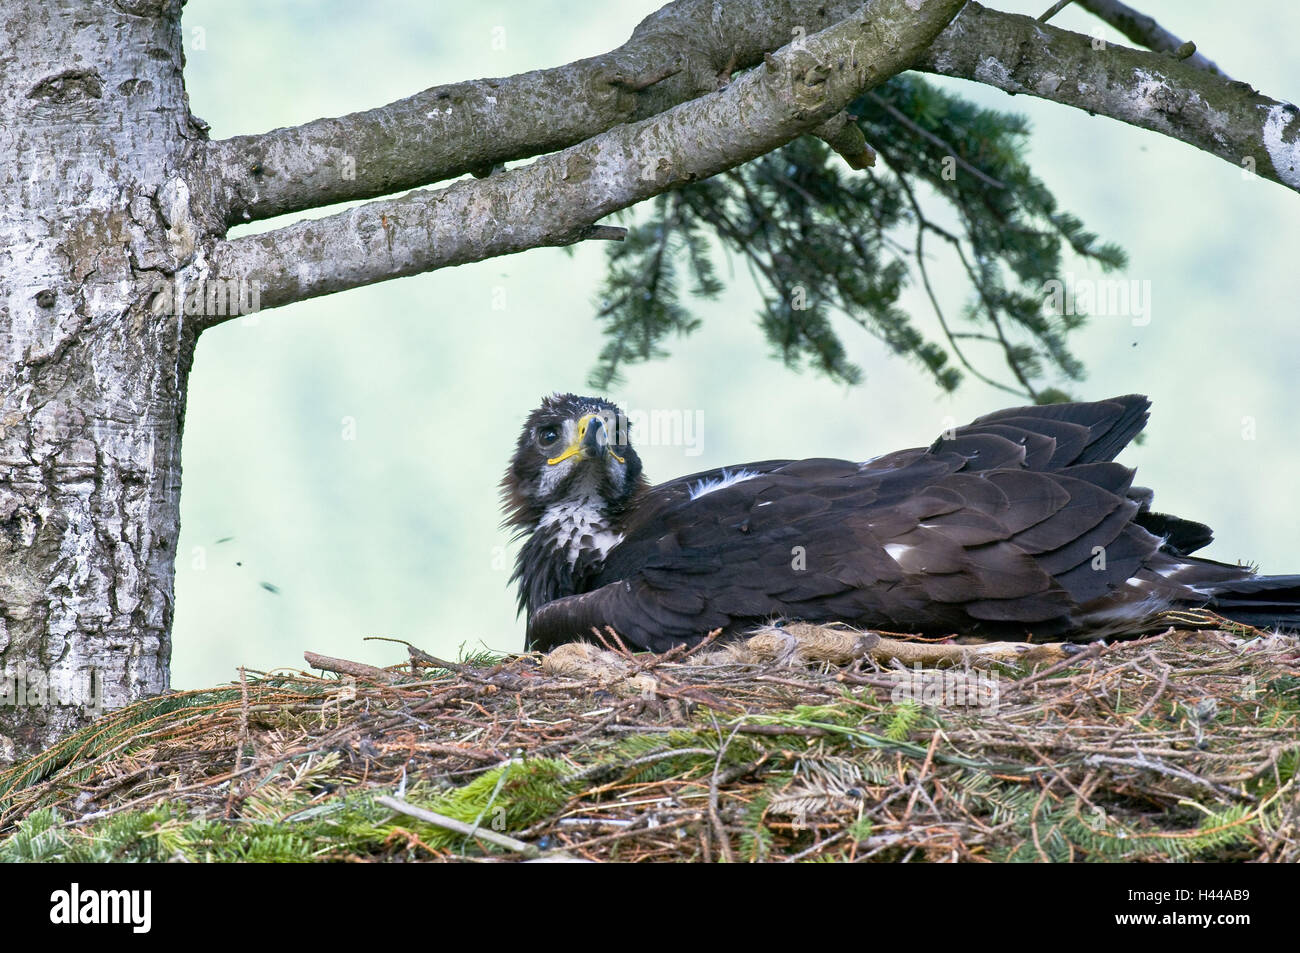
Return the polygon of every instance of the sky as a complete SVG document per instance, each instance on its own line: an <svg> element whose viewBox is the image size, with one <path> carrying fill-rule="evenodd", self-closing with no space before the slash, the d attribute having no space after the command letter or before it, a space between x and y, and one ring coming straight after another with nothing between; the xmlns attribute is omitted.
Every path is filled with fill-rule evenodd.
<svg viewBox="0 0 1300 953"><path fill-rule="evenodd" d="M172 680L177 688L209 686L237 678L237 669L302 668L304 650L386 665L406 659L402 639L443 657L473 650L519 651L524 637L508 581L516 547L500 527L498 485L524 418L545 393L582 392L602 344L593 304L605 267L604 248L588 242L573 250L542 249L332 295L228 322L201 336L192 373L183 447L182 530L178 551ZM1130 253L1125 278L1149 291L1150 320L1098 316L1072 342L1089 375L1068 389L1087 400L1140 391L1154 401L1146 442L1120 457L1156 495L1156 508L1211 523L1218 537L1206 555L1275 572L1299 571L1300 327L1293 281L1300 258L1300 196L1175 141L1061 106L958 80L942 83L987 106L1023 113L1033 121L1030 161L1063 207ZM190 104L218 139L377 106L438 84L557 65L617 47L658 3L501 2L464 4L190 0L184 12ZM830 456L864 459L895 449L928 444L947 426L1008 405L1008 396L972 380L948 397L911 365L887 355L875 339L841 325L849 356L865 370L865 382L853 388L787 369L772 359L756 325L757 292L744 268L727 273L728 291L719 300L695 305L704 329L671 345L669 358L633 367L608 396L627 408L681 412L700 425L695 439L640 448L648 475L657 482L706 468L777 457ZM1141 7L1229 72L1277 99L1300 99L1300 61L1281 38L1300 35L1300 4L1223 5L1205 0L1153 0ZM948 313L957 312L970 291L963 276L946 266L931 272ZM1053 23L1090 34L1100 21L1069 7ZM926 329L930 306L918 287L902 300ZM988 6L1034 16L1050 4L1004 0ZM252 227L263 231L295 220L288 216Z"/></svg>

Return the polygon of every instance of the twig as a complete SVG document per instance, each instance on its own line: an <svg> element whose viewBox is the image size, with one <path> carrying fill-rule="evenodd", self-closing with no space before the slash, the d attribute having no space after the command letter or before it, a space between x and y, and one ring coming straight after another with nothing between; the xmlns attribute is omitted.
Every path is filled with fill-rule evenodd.
<svg viewBox="0 0 1300 953"><path fill-rule="evenodd" d="M579 234L579 240L600 240L621 241L625 239L628 229L621 227L593 224L585 227Z"/></svg>
<svg viewBox="0 0 1300 953"><path fill-rule="evenodd" d="M1153 653L1148 652L1146 657L1161 667L1157 686L1151 696L1138 712L1134 716L1134 721L1139 721L1153 709L1163 694L1167 685L1170 673L1170 667L1161 663L1158 659L1154 658Z"/></svg>
<svg viewBox="0 0 1300 953"><path fill-rule="evenodd" d="M1038 22L1046 23L1060 11L1071 4L1074 0L1057 0L1051 7L1037 18Z"/></svg>
<svg viewBox="0 0 1300 953"><path fill-rule="evenodd" d="M394 674L383 669L363 663L324 656L307 650L304 654L304 659L311 668L379 681L388 684L394 683L395 678Z"/></svg>
<svg viewBox="0 0 1300 953"><path fill-rule="evenodd" d="M814 135L826 142L853 170L862 170L875 165L877 154L867 142L853 115L844 110L812 131Z"/></svg>
<svg viewBox="0 0 1300 953"><path fill-rule="evenodd" d="M1078 0L1081 6L1117 30L1130 40L1153 51L1169 53L1182 59L1191 66L1230 79L1224 71L1202 54L1195 52L1195 44L1187 43L1165 29L1153 18L1136 10L1117 0ZM1192 50L1187 52L1189 44Z"/></svg>
<svg viewBox="0 0 1300 953"><path fill-rule="evenodd" d="M1168 776L1180 778L1196 785L1205 787L1217 793L1237 799L1252 801L1256 800L1253 796L1231 787L1208 780L1183 769L1154 760L1149 760L1140 751L1137 758L1124 758L1099 754L1088 755L1084 760L1085 765L1116 765L1154 771Z"/></svg>
<svg viewBox="0 0 1300 953"><path fill-rule="evenodd" d="M398 812L436 826L483 841L530 858L541 857L542 851L536 846L490 830L484 830L463 822L419 807L402 800L385 795L375 798L376 802Z"/></svg>
<svg viewBox="0 0 1300 953"><path fill-rule="evenodd" d="M711 776L709 794L709 815L711 824L718 840L723 862L734 863L735 859L730 842L730 836L723 825L719 810L719 775L723 758L727 747L735 734L734 730L724 742L718 729L720 743L717 753L714 770Z"/></svg>
<svg viewBox="0 0 1300 953"><path fill-rule="evenodd" d="M868 92L867 97L877 104L897 122L942 149L953 158L957 165L964 169L986 184L999 189L1007 189L1006 184L985 173L961 157L954 146L928 130L920 126L882 97L873 92Z"/></svg>
<svg viewBox="0 0 1300 953"><path fill-rule="evenodd" d="M249 739L249 710L248 687L245 666L239 666L241 697L241 704L240 731L237 739L235 759L233 771L237 774L240 770L242 762L244 748ZM236 798L238 789L232 780L223 816L227 819L231 818Z"/></svg>
<svg viewBox="0 0 1300 953"><path fill-rule="evenodd" d="M674 748L648 754L626 762L612 763L599 763L565 776L564 783L587 779L602 774L623 771L628 768L635 767L676 756L687 755L714 755L713 749L696 747L694 748ZM603 788L592 789L597 792Z"/></svg>

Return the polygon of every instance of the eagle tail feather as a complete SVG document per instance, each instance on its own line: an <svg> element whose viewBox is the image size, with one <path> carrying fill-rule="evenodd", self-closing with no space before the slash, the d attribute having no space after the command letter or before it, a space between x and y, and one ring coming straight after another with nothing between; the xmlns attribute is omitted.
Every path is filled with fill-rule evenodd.
<svg viewBox="0 0 1300 953"><path fill-rule="evenodd" d="M1212 600L1205 607L1224 617L1239 623L1263 629L1300 630L1300 574L1284 575L1257 575L1244 579L1220 584L1214 587Z"/></svg>

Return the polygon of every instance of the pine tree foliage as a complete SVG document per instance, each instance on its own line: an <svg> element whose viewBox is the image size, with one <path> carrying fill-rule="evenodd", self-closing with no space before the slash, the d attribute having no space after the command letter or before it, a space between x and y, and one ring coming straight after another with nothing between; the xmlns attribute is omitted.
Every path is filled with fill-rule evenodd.
<svg viewBox="0 0 1300 953"><path fill-rule="evenodd" d="M1051 381L1078 381L1085 370L1070 350L1068 336L1083 324L1086 316L1047 309L1043 285L1060 276L1066 251L1107 271L1125 266L1125 254L1116 245L1102 242L1075 217L1058 209L1054 196L1032 172L1025 156L1029 126L1023 117L980 107L912 74L903 74L860 98L849 110L878 157L874 167L854 172L822 141L808 135L737 169L659 196L631 224L625 241L611 246L598 314L607 339L589 383L602 390L612 385L627 365L664 356L668 338L693 332L701 325L688 298L716 299L724 289L715 259L719 250L744 262L764 297L757 321L775 356L792 368L808 368L850 385L863 379L835 325L844 318L924 370L942 391L952 392L967 374L1015 395L1041 402L1068 399ZM970 300L959 318L944 312L932 282L935 249L944 249L970 285ZM928 296L939 332L928 335L900 303L904 291L918 282Z"/></svg>

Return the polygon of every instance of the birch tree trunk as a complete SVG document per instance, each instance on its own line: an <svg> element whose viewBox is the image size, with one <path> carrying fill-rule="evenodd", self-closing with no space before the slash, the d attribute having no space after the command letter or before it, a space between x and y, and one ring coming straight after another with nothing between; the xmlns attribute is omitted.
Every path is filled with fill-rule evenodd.
<svg viewBox="0 0 1300 953"><path fill-rule="evenodd" d="M4 0L0 28L8 48L0 56L0 418L0 655L7 684L0 684L0 759L43 747L85 716L83 707L113 706L167 689L180 482L180 438L194 337L174 316L152 316L149 290L193 253L197 230L178 170L202 132L189 114L184 85L179 0L129 0L89 5L81 0Z"/></svg>

